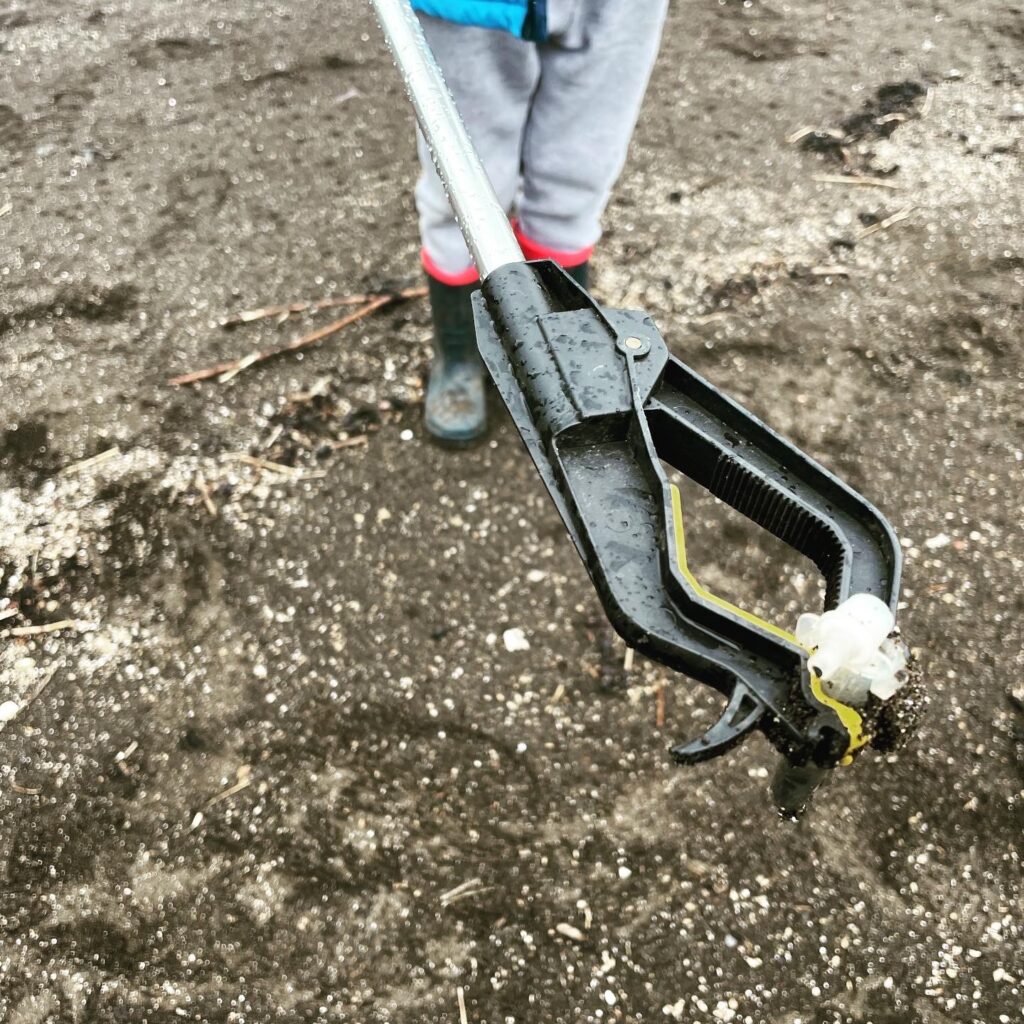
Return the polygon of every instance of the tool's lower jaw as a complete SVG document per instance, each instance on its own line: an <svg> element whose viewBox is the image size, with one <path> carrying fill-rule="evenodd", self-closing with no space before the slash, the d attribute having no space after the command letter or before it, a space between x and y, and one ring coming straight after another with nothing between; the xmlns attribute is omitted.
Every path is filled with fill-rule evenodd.
<svg viewBox="0 0 1024 1024"><path fill-rule="evenodd" d="M812 762L797 767L784 758L778 766L771 787L771 792L775 805L781 816L794 820L798 819L806 810L815 791L828 779L831 770L820 767Z"/></svg>

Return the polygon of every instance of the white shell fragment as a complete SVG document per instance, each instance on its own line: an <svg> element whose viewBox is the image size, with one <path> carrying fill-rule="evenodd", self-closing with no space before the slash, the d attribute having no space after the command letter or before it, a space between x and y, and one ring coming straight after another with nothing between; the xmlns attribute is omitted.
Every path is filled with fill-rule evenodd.
<svg viewBox="0 0 1024 1024"><path fill-rule="evenodd" d="M8 700L0 703L0 723L6 723L12 721L19 713L21 709L21 705L17 702L12 700Z"/></svg>
<svg viewBox="0 0 1024 1024"><path fill-rule="evenodd" d="M811 651L809 666L820 678L826 692L835 699L854 706L863 705L870 695L886 701L899 689L906 677L901 674L907 663L908 653L906 646L897 639L890 637L895 625L894 616L886 604L876 597L866 594L855 594L837 607L821 615L805 614L798 618L795 634L799 643Z"/></svg>
<svg viewBox="0 0 1024 1024"><path fill-rule="evenodd" d="M530 649L530 644L524 633L523 629L516 627L505 630L503 634L504 645L507 651L512 652L525 651Z"/></svg>

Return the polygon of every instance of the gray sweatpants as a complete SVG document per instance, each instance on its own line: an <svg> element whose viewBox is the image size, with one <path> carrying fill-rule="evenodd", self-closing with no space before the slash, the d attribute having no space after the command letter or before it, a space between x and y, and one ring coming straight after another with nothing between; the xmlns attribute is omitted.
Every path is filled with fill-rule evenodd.
<svg viewBox="0 0 1024 1024"><path fill-rule="evenodd" d="M551 41L541 44L526 42L504 32L463 26L421 14L422 25L501 203L516 219L520 241L528 258L555 258L569 267L584 261L601 235L600 221L612 188L621 171L658 48L668 0L548 0ZM466 283L476 279L471 260L421 135L418 148L423 169L416 191L425 267L446 283Z"/></svg>

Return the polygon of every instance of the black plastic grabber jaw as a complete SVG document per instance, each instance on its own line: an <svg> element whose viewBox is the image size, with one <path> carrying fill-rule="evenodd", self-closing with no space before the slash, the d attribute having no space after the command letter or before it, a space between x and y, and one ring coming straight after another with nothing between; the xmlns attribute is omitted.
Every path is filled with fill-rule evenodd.
<svg viewBox="0 0 1024 1024"><path fill-rule="evenodd" d="M871 593L895 609L900 568L900 549L892 528L870 503L671 355L652 320L643 312L603 309L554 262L511 263L488 274L474 298L478 345L483 359L590 574L611 623L628 644L650 658L714 687L729 698L723 717L700 738L671 748L679 763L696 763L721 754L759 728L794 764L828 768L845 761L868 740L859 711L829 697L808 669L808 653L791 634L704 590L687 566L681 495L662 470L663 461L812 560L825 577L827 608L858 592Z"/></svg>

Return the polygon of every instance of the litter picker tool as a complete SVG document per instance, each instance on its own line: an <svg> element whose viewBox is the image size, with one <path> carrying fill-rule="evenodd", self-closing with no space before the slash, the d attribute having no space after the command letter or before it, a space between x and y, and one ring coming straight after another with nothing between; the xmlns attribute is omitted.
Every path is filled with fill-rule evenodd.
<svg viewBox="0 0 1024 1024"><path fill-rule="evenodd" d="M868 743L890 749L917 722L903 685L915 671L894 627L901 564L900 547L891 526L870 503L673 356L649 315L602 307L553 261L526 261L470 141L408 0L371 0L482 282L473 298L479 351L590 575L611 623L627 643L646 656L720 691L727 699L724 714L702 737L670 748L678 762L691 765L724 753L754 731L761 731L785 756L773 790L781 810L796 814L831 767L847 763ZM825 614L804 616L793 634L712 594L700 584L687 564L682 493L667 479L666 463L813 561L826 578Z"/></svg>

